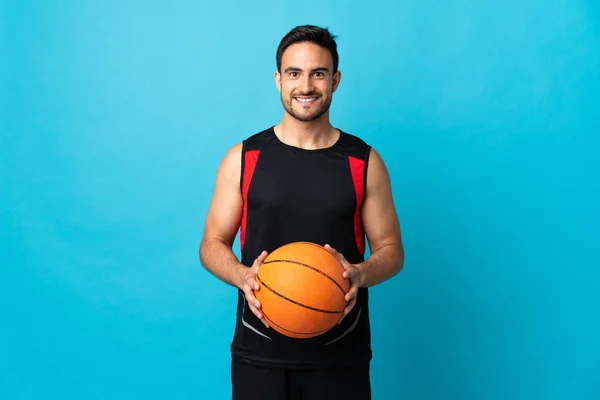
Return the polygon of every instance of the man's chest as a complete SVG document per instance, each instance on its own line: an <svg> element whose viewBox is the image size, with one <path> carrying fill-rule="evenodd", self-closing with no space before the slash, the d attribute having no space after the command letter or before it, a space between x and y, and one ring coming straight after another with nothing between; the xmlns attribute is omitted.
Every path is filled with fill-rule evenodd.
<svg viewBox="0 0 600 400"><path fill-rule="evenodd" d="M271 216L289 216L311 218L341 219L353 218L356 206L356 194L349 164L343 157L321 157L314 155L296 154L292 153L287 155L266 152L259 157L249 190L248 197L248 207L255 211L262 211Z"/></svg>

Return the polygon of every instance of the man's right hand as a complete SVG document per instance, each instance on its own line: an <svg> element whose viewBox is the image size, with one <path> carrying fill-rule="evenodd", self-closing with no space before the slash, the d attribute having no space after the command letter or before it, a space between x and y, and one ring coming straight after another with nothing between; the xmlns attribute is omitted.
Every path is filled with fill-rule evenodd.
<svg viewBox="0 0 600 400"><path fill-rule="evenodd" d="M260 319L267 328L271 328L261 311L261 305L259 301L254 295L254 291L259 289L260 287L256 277L260 266L268 255L267 251L263 251L255 260L251 268L243 267L242 266L240 283L239 288L244 292L247 303L252 312Z"/></svg>

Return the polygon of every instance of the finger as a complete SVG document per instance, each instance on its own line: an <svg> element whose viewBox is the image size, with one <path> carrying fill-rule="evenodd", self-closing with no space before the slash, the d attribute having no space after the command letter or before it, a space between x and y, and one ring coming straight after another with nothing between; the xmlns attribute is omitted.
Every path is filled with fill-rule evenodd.
<svg viewBox="0 0 600 400"><path fill-rule="evenodd" d="M257 277L258 273L258 264L256 259L251 268L246 276L246 284L251 288L254 290L259 290L260 288Z"/></svg>
<svg viewBox="0 0 600 400"><path fill-rule="evenodd" d="M353 308L356 302L354 300L348 304L346 308L342 311L342 314L339 320L338 319L338 324L340 324L350 312Z"/></svg>
<svg viewBox="0 0 600 400"><path fill-rule="evenodd" d="M254 272L250 271L250 273L246 275L245 282L249 290L253 291L261 289L260 288L260 286L256 278L256 274Z"/></svg>
<svg viewBox="0 0 600 400"><path fill-rule="evenodd" d="M353 285L348 292L345 297L346 302L347 301L350 301L356 298L358 291L358 290L357 286Z"/></svg>
<svg viewBox="0 0 600 400"><path fill-rule="evenodd" d="M249 305L257 309L261 309L263 307L262 306L259 300L256 298L251 290L247 290L246 293L246 298Z"/></svg>
<svg viewBox="0 0 600 400"><path fill-rule="evenodd" d="M270 326L267 321L266 318L262 318L261 320L265 326L266 328L270 328Z"/></svg>
<svg viewBox="0 0 600 400"><path fill-rule="evenodd" d="M257 268L263 263L266 258L268 254L266 251L264 251L260 253L254 261L252 268L257 267Z"/></svg>
<svg viewBox="0 0 600 400"><path fill-rule="evenodd" d="M263 251L263 252L259 254L259 256L255 259L251 268L252 272L255 274L257 274L260 267L268 255L269 254L265 251Z"/></svg>
<svg viewBox="0 0 600 400"><path fill-rule="evenodd" d="M255 314L259 319L265 326L266 328L270 328L270 327L265 318L263 314L257 311Z"/></svg>
<svg viewBox="0 0 600 400"><path fill-rule="evenodd" d="M349 304L344 311L344 315L346 315L350 313L356 303L356 298L353 298Z"/></svg>
<svg viewBox="0 0 600 400"><path fill-rule="evenodd" d="M336 249L332 247L328 244L327 243L324 247L334 255L342 265L345 270L352 268L351 264L347 261L343 254L339 253Z"/></svg>
<svg viewBox="0 0 600 400"><path fill-rule="evenodd" d="M259 262L258 256L254 261L251 267L250 271L254 274L255 274L258 272Z"/></svg>
<svg viewBox="0 0 600 400"><path fill-rule="evenodd" d="M262 264L268 255L268 253L267 251L263 251L258 257L257 260L259 264Z"/></svg>
<svg viewBox="0 0 600 400"><path fill-rule="evenodd" d="M357 276L358 273L356 269L349 266L343 274L343 277L347 279L352 279Z"/></svg>
<svg viewBox="0 0 600 400"><path fill-rule="evenodd" d="M254 314L259 318L263 318L263 315L260 306L257 307L256 302L248 302L249 307Z"/></svg>
<svg viewBox="0 0 600 400"><path fill-rule="evenodd" d="M249 302L249 307L252 312L254 313L257 318L262 319L263 317L262 313L256 307L250 303Z"/></svg>
<svg viewBox="0 0 600 400"><path fill-rule="evenodd" d="M325 244L325 249L332 253L332 254L338 258L341 254L334 248L328 244Z"/></svg>
<svg viewBox="0 0 600 400"><path fill-rule="evenodd" d="M270 328L270 326L266 320L265 316L261 312L260 310L253 306L249 303L249 307L256 317L264 324L266 328Z"/></svg>

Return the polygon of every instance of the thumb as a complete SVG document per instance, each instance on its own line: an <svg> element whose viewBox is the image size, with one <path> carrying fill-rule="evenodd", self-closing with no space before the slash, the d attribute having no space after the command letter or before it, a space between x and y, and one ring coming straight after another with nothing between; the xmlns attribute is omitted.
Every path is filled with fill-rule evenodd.
<svg viewBox="0 0 600 400"><path fill-rule="evenodd" d="M332 255L333 254L336 259L346 268L344 264L345 259L344 259L343 255L330 245L329 244L325 244L325 249L329 251Z"/></svg>
<svg viewBox="0 0 600 400"><path fill-rule="evenodd" d="M259 264L262 264L268 255L269 254L265 251L263 251L259 256L257 259L259 262Z"/></svg>
<svg viewBox="0 0 600 400"><path fill-rule="evenodd" d="M263 251L255 260L252 267L252 272L256 275L260 266L264 261L267 255L267 251Z"/></svg>

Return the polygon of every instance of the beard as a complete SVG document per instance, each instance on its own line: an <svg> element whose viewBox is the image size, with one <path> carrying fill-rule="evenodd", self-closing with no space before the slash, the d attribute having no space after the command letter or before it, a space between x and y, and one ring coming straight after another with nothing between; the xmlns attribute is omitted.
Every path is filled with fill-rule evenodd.
<svg viewBox="0 0 600 400"><path fill-rule="evenodd" d="M294 101L293 96L290 96L289 100L285 101L282 94L281 97L281 101L284 108L288 114L300 121L304 122L308 122L313 121L319 118L323 115L329 110L331 103L331 97L324 102L319 102L323 99L320 95L318 98L316 104L313 105L314 109L310 112L305 112L301 104L295 105ZM311 93L307 94L303 94L302 96L307 96L316 95L316 93Z"/></svg>

